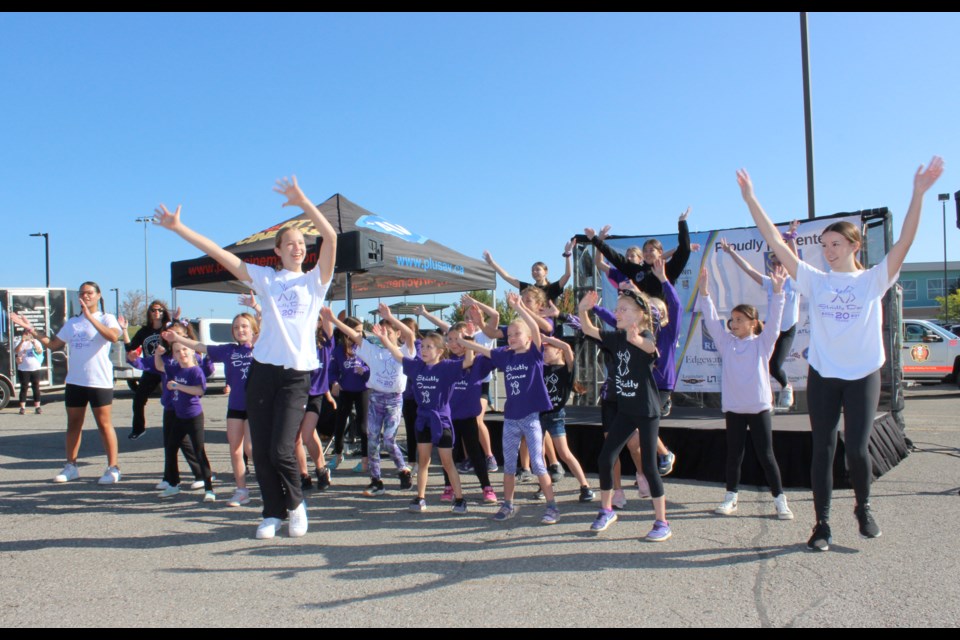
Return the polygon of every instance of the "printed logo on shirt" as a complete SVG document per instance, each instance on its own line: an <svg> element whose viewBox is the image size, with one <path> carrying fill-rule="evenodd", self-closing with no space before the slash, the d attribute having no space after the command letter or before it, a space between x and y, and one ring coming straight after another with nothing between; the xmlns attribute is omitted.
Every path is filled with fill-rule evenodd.
<svg viewBox="0 0 960 640"><path fill-rule="evenodd" d="M242 375L241 380L246 380L248 375L250 364L252 360L252 352L245 354L235 352L231 354L230 366L237 368L241 368Z"/></svg>
<svg viewBox="0 0 960 640"><path fill-rule="evenodd" d="M622 397L628 398L636 396L639 385L637 381L627 378L629 371L628 365L632 355L627 351L617 352L619 364L615 381L618 395Z"/></svg>
<svg viewBox="0 0 960 640"><path fill-rule="evenodd" d="M520 384L518 380L511 381L511 396L516 396L520 395Z"/></svg>
<svg viewBox="0 0 960 640"><path fill-rule="evenodd" d="M544 381L547 387L548 395L552 403L555 405L560 401L558 388L557 388L560 379L557 373L554 372L545 377Z"/></svg>
<svg viewBox="0 0 960 640"><path fill-rule="evenodd" d="M73 326L73 335L70 342L70 348L73 350L82 350L90 347L96 332L92 326L75 323Z"/></svg>
<svg viewBox="0 0 960 640"><path fill-rule="evenodd" d="M835 296L832 302L836 302L838 301L844 304L849 304L856 300L852 285L849 285L841 290L835 290Z"/></svg>
<svg viewBox="0 0 960 640"><path fill-rule="evenodd" d="M400 372L401 365L394 360L384 362L385 368L376 373L376 382L384 388L391 388L396 384L397 378Z"/></svg>
<svg viewBox="0 0 960 640"><path fill-rule="evenodd" d="M281 292L275 298L281 318L295 318L303 316L310 305L301 302L295 284L278 281L276 283Z"/></svg>
<svg viewBox="0 0 960 640"><path fill-rule="evenodd" d="M847 323L859 319L862 314L863 308L862 304L855 304L857 299L852 285L849 285L842 289L833 289L834 296L830 303L819 304L818 307L822 318L828 319L842 323Z"/></svg>
<svg viewBox="0 0 960 640"><path fill-rule="evenodd" d="M160 344L161 338L159 334L153 334L145 339L142 344L143 354L148 357L152 357L153 356L158 345Z"/></svg>

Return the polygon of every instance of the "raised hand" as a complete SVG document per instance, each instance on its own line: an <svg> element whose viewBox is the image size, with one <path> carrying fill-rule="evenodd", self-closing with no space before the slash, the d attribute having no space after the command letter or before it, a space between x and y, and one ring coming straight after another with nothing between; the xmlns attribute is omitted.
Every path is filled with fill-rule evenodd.
<svg viewBox="0 0 960 640"><path fill-rule="evenodd" d="M373 325L372 330L375 336L381 340L385 344L387 341L387 333L385 329L378 323Z"/></svg>
<svg viewBox="0 0 960 640"><path fill-rule="evenodd" d="M691 211L691 207L689 205L686 210L679 216L679 221L682 222L686 220L689 215Z"/></svg>
<svg viewBox="0 0 960 640"><path fill-rule="evenodd" d="M493 260L492 256L489 251L485 250L484 250L482 255L484 259L488 264L492 266L494 261Z"/></svg>
<svg viewBox="0 0 960 640"><path fill-rule="evenodd" d="M386 320L393 320L393 315L389 307L385 303L381 302L378 306L378 310L382 318Z"/></svg>
<svg viewBox="0 0 960 640"><path fill-rule="evenodd" d="M787 278L787 273L782 264L779 264L771 271L770 276L773 286L774 293L780 293L783 289L784 284Z"/></svg>
<svg viewBox="0 0 960 640"><path fill-rule="evenodd" d="M483 324L482 315L479 309L475 306L469 306L465 308L464 315L467 321L471 322L479 327Z"/></svg>
<svg viewBox="0 0 960 640"><path fill-rule="evenodd" d="M702 247L699 243L692 243L691 246L691 251L694 252L699 252Z"/></svg>
<svg viewBox="0 0 960 640"><path fill-rule="evenodd" d="M326 322L330 322L332 323L334 319L334 315L331 308L327 306L322 306L320 310L320 315L322 320Z"/></svg>
<svg viewBox="0 0 960 640"><path fill-rule="evenodd" d="M420 305L413 310L414 314L418 316L423 316L427 315L427 311L424 305Z"/></svg>
<svg viewBox="0 0 960 640"><path fill-rule="evenodd" d="M665 270L665 262L661 256L654 261L652 267L652 271L655 276L662 282L667 281L667 276Z"/></svg>
<svg viewBox="0 0 960 640"><path fill-rule="evenodd" d="M83 314L88 320L93 318L93 314L84 302L82 297L79 298L80 303L80 307Z"/></svg>
<svg viewBox="0 0 960 640"><path fill-rule="evenodd" d="M521 303L521 299L519 295L515 292L511 291L506 294L506 298L508 305L511 309L517 310Z"/></svg>
<svg viewBox="0 0 960 640"><path fill-rule="evenodd" d="M709 295L708 290L709 279L708 278L708 273L706 269L702 268L700 272L700 277L698 282L700 295L705 296Z"/></svg>
<svg viewBox="0 0 960 640"><path fill-rule="evenodd" d="M181 307L178 306L173 315L172 318L173 321L179 321L179 320L181 316Z"/></svg>
<svg viewBox="0 0 960 640"><path fill-rule="evenodd" d="M739 169L736 173L737 177L737 181L740 188L742 196L745 201L748 201L754 197L754 188L749 175L745 169Z"/></svg>
<svg viewBox="0 0 960 640"><path fill-rule="evenodd" d="M923 164L919 167L915 175L914 182L914 190L921 195L927 191L939 178L942 175L944 164L941 157L934 155L925 170Z"/></svg>
<svg viewBox="0 0 960 640"><path fill-rule="evenodd" d="M796 233L799 227L800 223L801 222L797 219L793 219L795 220L792 220L788 228L788 233L793 234L791 233Z"/></svg>
<svg viewBox="0 0 960 640"><path fill-rule="evenodd" d="M181 226L181 213L182 205L178 205L172 214L164 204L160 204L155 210L155 214L153 217L153 223L157 225L172 231L176 231Z"/></svg>
<svg viewBox="0 0 960 640"><path fill-rule="evenodd" d="M169 344L173 345L181 337L178 333L168 330L161 332L161 338Z"/></svg>
<svg viewBox="0 0 960 640"><path fill-rule="evenodd" d="M309 201L299 186L295 174L292 179L285 177L276 181L276 185L272 190L286 197L287 201L281 206L298 206L302 208L304 203L309 203Z"/></svg>
<svg viewBox="0 0 960 640"><path fill-rule="evenodd" d="M601 241L605 240L610 234L612 226L608 224L602 227L598 235Z"/></svg>
<svg viewBox="0 0 960 640"><path fill-rule="evenodd" d="M729 254L733 251L733 247L727 242L725 238L721 238L719 241L720 243L721 249L725 252Z"/></svg>
<svg viewBox="0 0 960 640"><path fill-rule="evenodd" d="M461 306L467 309L474 307L476 301L467 294L462 294L461 299Z"/></svg>
<svg viewBox="0 0 960 640"><path fill-rule="evenodd" d="M595 291L588 291L580 300L578 307L581 311L590 309L597 305L599 301L599 294Z"/></svg>
<svg viewBox="0 0 960 640"><path fill-rule="evenodd" d="M122 330L125 331L127 330L129 326L128 322L124 316L120 315L119 317L118 315L117 321Z"/></svg>
<svg viewBox="0 0 960 640"><path fill-rule="evenodd" d="M167 353L167 351L165 347L161 344L156 347L154 354L157 355L162 356Z"/></svg>
<svg viewBox="0 0 960 640"><path fill-rule="evenodd" d="M256 310L257 305L254 291L251 290L248 294L242 294L238 296L238 304Z"/></svg>
<svg viewBox="0 0 960 640"><path fill-rule="evenodd" d="M21 327L26 331L32 334L35 330L29 320L23 316L19 314L14 312L10 312L9 315L10 318L13 323Z"/></svg>
<svg viewBox="0 0 960 640"><path fill-rule="evenodd" d="M597 235L595 229L588 227L584 229L584 233L589 240L591 240Z"/></svg>
<svg viewBox="0 0 960 640"><path fill-rule="evenodd" d="M571 238L565 245L564 250L564 254L571 253L573 249L576 244L576 238Z"/></svg>

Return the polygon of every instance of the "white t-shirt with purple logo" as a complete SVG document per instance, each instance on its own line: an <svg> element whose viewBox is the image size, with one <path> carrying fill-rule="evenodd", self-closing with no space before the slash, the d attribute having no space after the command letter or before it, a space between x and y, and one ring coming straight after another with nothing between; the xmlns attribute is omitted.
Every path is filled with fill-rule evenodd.
<svg viewBox="0 0 960 640"><path fill-rule="evenodd" d="M809 302L810 337L809 363L821 376L849 380L860 380L878 369L886 362L882 336L882 296L897 280L899 272L891 278L888 273L887 258L869 270L850 272L823 272L803 262L798 262L796 284L798 290Z"/></svg>
<svg viewBox="0 0 960 640"><path fill-rule="evenodd" d="M109 358L111 342L104 338L84 315L71 317L58 332L56 337L65 342L69 351L68 372L65 381L68 384L92 388L113 389L114 385L113 366ZM115 316L97 311L93 314L95 319L109 329L121 330Z"/></svg>
<svg viewBox="0 0 960 640"><path fill-rule="evenodd" d="M285 269L281 271L247 263L246 267L251 278L251 286L262 300L262 317L261 332L253 352L254 358L259 362L301 371L312 371L319 367L316 348L316 329L320 311L330 283L322 284L320 268L315 268L305 273L295 273Z"/></svg>

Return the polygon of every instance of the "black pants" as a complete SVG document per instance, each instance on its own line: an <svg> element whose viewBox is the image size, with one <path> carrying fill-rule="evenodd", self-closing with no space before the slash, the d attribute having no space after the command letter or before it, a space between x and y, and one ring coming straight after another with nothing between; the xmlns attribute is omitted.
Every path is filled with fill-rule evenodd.
<svg viewBox="0 0 960 640"><path fill-rule="evenodd" d="M203 480L206 491L212 491L211 470L206 457L204 445L204 415L200 415L192 418L184 418L174 417L165 434L165 470L164 477L171 486L176 486L180 484L180 477L178 465L178 452L182 449L182 445L185 440L189 440L191 447L191 452L196 454L194 465L198 459L200 476ZM187 456L185 449L183 454Z"/></svg>
<svg viewBox="0 0 960 640"><path fill-rule="evenodd" d="M182 453L195 479L199 480L203 479L202 467L198 460L198 457L191 440L185 435L182 435L179 445L179 449ZM177 418L174 410L170 409L164 411L162 419L162 439L165 450L168 440L174 428L175 422ZM172 485L174 484L167 475L167 468L165 462L164 474L163 479ZM207 458L204 449L203 456L203 460L207 467L212 469Z"/></svg>
<svg viewBox="0 0 960 640"><path fill-rule="evenodd" d="M150 372L143 372L136 389L133 401L133 411L132 428L134 432L142 432L146 429L145 409L148 399L154 392L161 383L161 376Z"/></svg>
<svg viewBox="0 0 960 640"><path fill-rule="evenodd" d="M783 368L784 363L790 352L796 333L796 323L790 329L780 332L772 355L769 364L769 370L772 377L783 387L789 386L789 380Z"/></svg>
<svg viewBox="0 0 960 640"><path fill-rule="evenodd" d="M632 416L620 410L611 424L598 459L600 485L601 491L611 491L614 485L613 468L622 450L634 433L639 429L643 473L649 483L652 497L657 498L664 496L663 484L657 467L657 444L659 425L659 417Z"/></svg>
<svg viewBox="0 0 960 640"><path fill-rule="evenodd" d="M28 385L32 388L34 403L39 406L41 402L41 395L39 383L44 370L30 371L24 371L18 370L17 375L20 386L19 399L19 404L25 404L27 396L27 389Z"/></svg>
<svg viewBox="0 0 960 640"><path fill-rule="evenodd" d="M296 509L303 500L300 472L295 452L295 445L308 398L311 372L294 370L262 363L254 360L250 367L246 390L248 418L250 426L256 475L263 501L263 518L285 519L288 511Z"/></svg>
<svg viewBox="0 0 960 640"><path fill-rule="evenodd" d="M343 454L344 445L344 437L351 410L355 411L358 429L361 440L361 453L362 457L367 457L367 427L368 393L366 389L359 392L348 391L341 389L337 401L337 412L335 430L335 439L334 450L337 455Z"/></svg>
<svg viewBox="0 0 960 640"><path fill-rule="evenodd" d="M872 475L872 462L869 455L868 447L880 394L880 370L858 380L847 380L823 377L810 366L807 387L813 447L811 475L816 513L818 521L829 521L833 482L833 464L836 448L841 408L844 416L844 438L847 466L856 497L857 505L869 503Z"/></svg>
<svg viewBox="0 0 960 640"><path fill-rule="evenodd" d="M773 496L776 497L782 493L781 474L773 452L772 437L772 424L770 410L757 414L744 414L729 412L725 413L727 448L726 471L726 487L728 492L737 492L740 482L741 468L744 456L748 428L758 460L764 471Z"/></svg>
<svg viewBox="0 0 960 640"><path fill-rule="evenodd" d="M479 439L478 417L464 419L453 420L455 442L462 443L465 448L481 487L491 486L485 458ZM446 487L450 485L449 477L444 470L444 479Z"/></svg>
<svg viewBox="0 0 960 640"><path fill-rule="evenodd" d="M417 412L417 404L414 398L404 398L402 408L402 412L406 437L406 442L408 457L411 461L416 460L417 443L415 427Z"/></svg>

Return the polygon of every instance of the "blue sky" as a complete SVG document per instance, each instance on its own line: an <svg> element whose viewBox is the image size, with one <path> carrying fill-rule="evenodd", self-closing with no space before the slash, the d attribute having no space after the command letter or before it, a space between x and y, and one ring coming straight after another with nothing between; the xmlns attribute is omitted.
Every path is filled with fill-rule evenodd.
<svg viewBox="0 0 960 640"><path fill-rule="evenodd" d="M52 285L73 287L90 278L106 288L143 289L143 228L133 221L158 205L183 203L186 222L224 246L291 215L271 189L276 178L296 172L306 193L318 203L336 192L389 219L474 257L487 248L512 274L527 277L531 262L545 259L555 277L562 271L561 246L585 226L613 225L615 234L669 234L681 210L692 205L691 229L704 230L750 224L733 175L741 165L751 172L761 201L777 221L807 214L798 14L400 14L171 14L4 14L0 21L0 85L3 97L0 207L7 230L0 286L43 285L43 241L27 235L41 230L51 233ZM953 14L814 14L809 15L818 214L886 206L895 213L897 230L910 197L913 171L935 153L945 157L948 169L925 201L922 229L908 260L942 260L941 206L935 194L960 190L960 86L953 74L960 66L960 16ZM169 262L198 256L195 249L162 229L150 228L150 291L169 297ZM233 296L181 293L186 315L234 315ZM960 259L953 199L947 209L949 259ZM361 313L376 304L361 300Z"/></svg>

